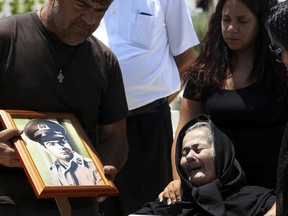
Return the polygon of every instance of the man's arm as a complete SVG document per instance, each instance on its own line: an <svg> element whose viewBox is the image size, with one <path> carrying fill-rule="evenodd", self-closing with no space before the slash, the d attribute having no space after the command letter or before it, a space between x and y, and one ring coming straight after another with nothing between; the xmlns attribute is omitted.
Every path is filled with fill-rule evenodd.
<svg viewBox="0 0 288 216"><path fill-rule="evenodd" d="M99 154L104 165L112 166L114 166L109 168L113 169L113 167L115 167L117 173L123 167L127 159L128 153L128 145L126 133L126 119L122 120L112 124L106 125L99 125L98 131L99 143L97 150ZM113 177L115 176L110 176Z"/></svg>
<svg viewBox="0 0 288 216"><path fill-rule="evenodd" d="M177 97L177 96L180 92L182 88L183 81L183 77L184 73L193 62L194 60L194 51L193 47L191 47L184 52L177 56L174 56L175 61L178 68L179 74L181 81L181 89L177 92L169 96L168 100L169 102L173 101L173 99Z"/></svg>
<svg viewBox="0 0 288 216"><path fill-rule="evenodd" d="M184 52L179 55L174 57L175 61L179 71L179 73L181 80L182 80L184 73L191 64L193 63L194 59L194 49L195 48L191 47Z"/></svg>

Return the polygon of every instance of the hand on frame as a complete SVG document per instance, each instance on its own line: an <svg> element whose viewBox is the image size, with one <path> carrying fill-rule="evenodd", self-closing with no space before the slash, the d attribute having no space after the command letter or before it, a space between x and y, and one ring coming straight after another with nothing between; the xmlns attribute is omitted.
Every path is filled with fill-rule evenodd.
<svg viewBox="0 0 288 216"><path fill-rule="evenodd" d="M0 164L3 165L7 167L22 167L20 162L15 152L15 151L12 147L12 145L10 141L13 138L21 135L22 131L20 131L17 129L6 129L1 131L0 132Z"/></svg>
<svg viewBox="0 0 288 216"><path fill-rule="evenodd" d="M106 165L105 167L104 165L104 173L108 179L113 181L114 180L117 173L117 171L116 167L110 165ZM99 196L101 197L97 197L97 200L99 203L104 201L108 198L105 196Z"/></svg>

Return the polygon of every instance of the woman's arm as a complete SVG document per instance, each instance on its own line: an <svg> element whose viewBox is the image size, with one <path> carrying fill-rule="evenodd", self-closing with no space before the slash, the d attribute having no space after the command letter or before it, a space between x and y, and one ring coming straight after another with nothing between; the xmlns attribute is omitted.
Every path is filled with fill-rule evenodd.
<svg viewBox="0 0 288 216"><path fill-rule="evenodd" d="M172 167L173 177L174 180L170 182L158 196L159 201L167 201L167 204L173 204L177 201L181 201L181 185L180 178L177 172L176 166L175 157L176 142L178 134L181 129L187 122L191 120L198 115L202 113L203 113L203 108L201 103L196 101L193 101L189 99L183 98L181 102L180 111L180 116L176 131L174 140L172 145L171 156Z"/></svg>
<svg viewBox="0 0 288 216"><path fill-rule="evenodd" d="M203 108L201 103L199 102L184 98L183 98L181 102L180 111L180 116L179 120L175 134L175 137L172 146L171 155L172 169L173 175L173 179L179 179L179 176L176 169L175 159L175 155L176 143L178 135L179 132L186 123L191 120L198 115L202 113L203 113Z"/></svg>

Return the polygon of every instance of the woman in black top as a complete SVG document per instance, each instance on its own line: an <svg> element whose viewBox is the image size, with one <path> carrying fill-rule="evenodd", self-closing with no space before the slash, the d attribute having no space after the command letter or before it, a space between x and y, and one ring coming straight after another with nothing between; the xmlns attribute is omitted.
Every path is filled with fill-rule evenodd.
<svg viewBox="0 0 288 216"><path fill-rule="evenodd" d="M287 89L284 83L276 72L278 64L271 56L268 46L270 42L265 25L271 7L276 4L277 0L219 0L214 13L212 14L207 33L201 44L201 53L185 75L187 81L180 110L181 115L176 132L180 130L182 126L195 116L201 113L209 114L214 123L234 142L236 157L239 161L247 177L248 184L272 188L276 187L277 162L281 141L288 116L286 101Z"/></svg>
<svg viewBox="0 0 288 216"><path fill-rule="evenodd" d="M287 102L287 85L277 71L281 69L269 50L270 40L265 25L271 8L277 4L277 0L219 0L209 22L208 31L201 43L201 51L198 57L188 70L185 76L187 81L180 109L180 117L175 136L176 138L180 129L189 121L201 113L209 114L212 120L232 141L234 145L236 157L245 173L248 185L255 185L270 188L276 188L277 163L283 134L288 117ZM160 200L164 198L173 203L180 199L178 175L175 168L173 174L175 180L170 183L159 196ZM171 156L175 155L175 143L174 141ZM276 211L275 205L271 211ZM174 189L174 193L169 192Z"/></svg>

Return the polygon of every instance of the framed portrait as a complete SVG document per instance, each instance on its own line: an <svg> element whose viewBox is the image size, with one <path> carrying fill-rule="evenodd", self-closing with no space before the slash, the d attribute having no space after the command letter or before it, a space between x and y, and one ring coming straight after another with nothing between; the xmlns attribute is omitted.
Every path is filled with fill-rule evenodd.
<svg viewBox="0 0 288 216"><path fill-rule="evenodd" d="M23 130L21 137L13 140L15 152L18 154L20 161L37 197L42 198L73 197L102 196L110 196L117 195L118 191L114 183L105 176L103 170L103 165L92 144L74 114L70 113L52 113L17 110L0 110L1 121L4 128L17 128Z"/></svg>

